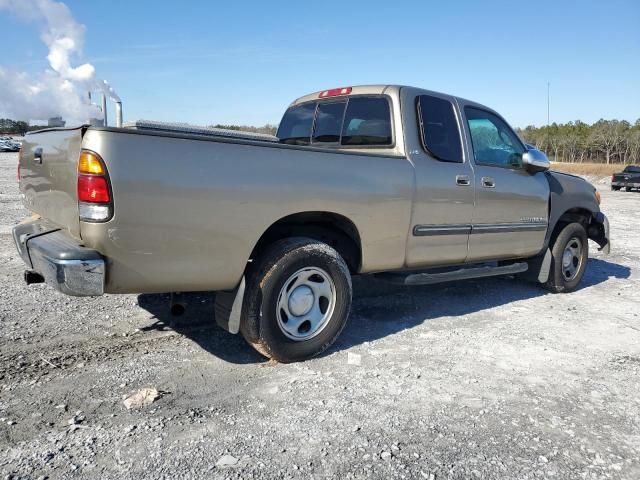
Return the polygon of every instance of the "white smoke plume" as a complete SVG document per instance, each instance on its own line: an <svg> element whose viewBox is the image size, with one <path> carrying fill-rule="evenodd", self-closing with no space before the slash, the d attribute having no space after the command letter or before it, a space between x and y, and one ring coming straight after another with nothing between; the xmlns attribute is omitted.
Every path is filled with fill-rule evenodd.
<svg viewBox="0 0 640 480"><path fill-rule="evenodd" d="M51 0L0 0L0 11L7 10L26 21L43 24L41 39L48 48L47 58L50 68L41 74L34 76L0 66L0 115L16 119L45 119L51 116L62 115L73 123L86 121L90 116L100 116L95 106L90 106L85 100L87 90L97 88L105 90L104 83L94 81L95 68L87 63L74 67L71 61L81 53L84 41L85 27L77 22L65 4Z"/></svg>

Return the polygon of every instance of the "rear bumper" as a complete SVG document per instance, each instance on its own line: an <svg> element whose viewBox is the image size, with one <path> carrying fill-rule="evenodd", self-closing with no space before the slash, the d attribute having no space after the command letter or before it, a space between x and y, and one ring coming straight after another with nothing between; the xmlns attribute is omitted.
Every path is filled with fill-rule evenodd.
<svg viewBox="0 0 640 480"><path fill-rule="evenodd" d="M13 228L13 236L18 251L24 262L30 269L43 277L45 282L64 294L75 296L95 296L104 294L105 272L105 260L97 251L83 247L79 242L71 237L64 231L48 224L42 220L34 220L20 224Z"/></svg>
<svg viewBox="0 0 640 480"><path fill-rule="evenodd" d="M629 188L640 188L640 184L639 182L619 181L613 181L612 180L611 185L615 187L619 187L624 188L622 187Z"/></svg>

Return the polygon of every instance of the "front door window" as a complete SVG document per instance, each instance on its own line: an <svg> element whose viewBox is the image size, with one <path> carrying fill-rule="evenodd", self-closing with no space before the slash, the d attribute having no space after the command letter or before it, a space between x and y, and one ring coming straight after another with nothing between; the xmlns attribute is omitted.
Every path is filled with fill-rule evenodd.
<svg viewBox="0 0 640 480"><path fill-rule="evenodd" d="M472 140L475 163L479 165L485 165L506 168L523 168L522 157L526 150L524 146L517 136L501 118L487 111L466 106L465 112Z"/></svg>

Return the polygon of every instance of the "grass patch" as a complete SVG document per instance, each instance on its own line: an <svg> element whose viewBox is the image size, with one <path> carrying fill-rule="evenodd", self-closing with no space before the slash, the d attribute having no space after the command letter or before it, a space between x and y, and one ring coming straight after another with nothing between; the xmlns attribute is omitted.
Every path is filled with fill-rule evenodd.
<svg viewBox="0 0 640 480"><path fill-rule="evenodd" d="M552 170L579 175L610 176L623 170L626 165L618 164L610 164L610 165L598 163L576 163L556 162L552 162L551 167Z"/></svg>

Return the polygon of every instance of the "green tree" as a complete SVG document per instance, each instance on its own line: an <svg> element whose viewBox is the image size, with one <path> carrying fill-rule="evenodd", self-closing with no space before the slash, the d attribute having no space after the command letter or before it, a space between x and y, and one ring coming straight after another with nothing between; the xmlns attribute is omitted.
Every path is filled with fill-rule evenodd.
<svg viewBox="0 0 640 480"><path fill-rule="evenodd" d="M15 133L16 133L22 136L26 134L30 125L26 122L24 121L18 121L16 122L15 123Z"/></svg>
<svg viewBox="0 0 640 480"><path fill-rule="evenodd" d="M623 141L625 137L625 125L621 121L613 120L609 121L601 119L593 125L593 128L591 136L591 142L597 149L605 155L605 160L607 164L610 164L613 157Z"/></svg>

